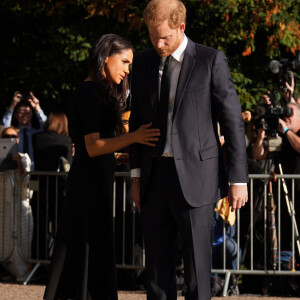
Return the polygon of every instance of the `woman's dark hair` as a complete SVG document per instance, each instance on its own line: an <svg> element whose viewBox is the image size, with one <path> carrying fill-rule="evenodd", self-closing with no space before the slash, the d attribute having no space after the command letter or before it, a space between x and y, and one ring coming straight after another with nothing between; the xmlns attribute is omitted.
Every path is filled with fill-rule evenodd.
<svg viewBox="0 0 300 300"><path fill-rule="evenodd" d="M49 132L53 132L59 135L63 135L68 136L68 121L66 115L62 112L57 111L53 112L50 112L44 125L44 131Z"/></svg>
<svg viewBox="0 0 300 300"><path fill-rule="evenodd" d="M129 49L133 50L131 43L127 40L117 35L113 34L107 34L100 37L94 44L91 49L88 61L89 75L96 83L100 92L104 97L108 101L114 101L114 112L117 135L124 133L124 129L123 122L121 116L126 107L126 99L129 91L128 74L123 79L120 84L116 84L105 79L103 75L103 71L105 64L105 59L110 56L121 53Z"/></svg>
<svg viewBox="0 0 300 300"><path fill-rule="evenodd" d="M23 99L19 102L18 102L13 111L11 123L11 126L18 128L19 125L16 117L16 113L17 113L20 107L29 107L32 113L31 126L36 129L41 129L40 126L40 124L37 116L32 106L28 100Z"/></svg>

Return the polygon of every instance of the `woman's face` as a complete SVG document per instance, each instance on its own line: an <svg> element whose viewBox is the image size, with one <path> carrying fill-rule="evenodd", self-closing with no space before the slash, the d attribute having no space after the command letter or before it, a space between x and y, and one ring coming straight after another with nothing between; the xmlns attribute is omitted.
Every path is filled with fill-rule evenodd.
<svg viewBox="0 0 300 300"><path fill-rule="evenodd" d="M18 134L16 130L12 128L7 128L4 133L3 137L6 138L16 138L17 140L18 143L19 141L19 139Z"/></svg>
<svg viewBox="0 0 300 300"><path fill-rule="evenodd" d="M131 49L128 49L121 52L111 56L108 56L105 60L105 65L103 70L103 74L106 79L110 82L117 83L115 84L120 84L123 79L124 79L125 75L129 74L129 67L132 63L133 57L133 53Z"/></svg>

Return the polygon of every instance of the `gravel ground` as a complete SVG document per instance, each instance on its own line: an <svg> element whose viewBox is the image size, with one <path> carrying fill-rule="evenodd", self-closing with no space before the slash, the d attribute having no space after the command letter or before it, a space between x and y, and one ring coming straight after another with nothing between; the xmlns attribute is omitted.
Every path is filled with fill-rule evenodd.
<svg viewBox="0 0 300 300"><path fill-rule="evenodd" d="M18 284L4 283L0 283L0 300L42 300L43 294L46 286L40 285L34 285L30 284L26 285ZM131 292L119 291L119 300L146 300L146 296L144 292ZM183 300L183 297L178 298Z"/></svg>
<svg viewBox="0 0 300 300"><path fill-rule="evenodd" d="M7 283L0 283L0 300L42 300L43 295L45 287L44 285L31 285L33 284L26 285ZM256 300L263 298L269 300L299 300L299 298L291 298L269 297L264 297L256 295L242 295L238 296L225 297L231 300L243 300L241 299ZM146 296L144 292L131 292L119 291L119 300L146 300ZM178 300L184 300L184 297L178 297ZM216 297L215 299L225 299L222 297Z"/></svg>

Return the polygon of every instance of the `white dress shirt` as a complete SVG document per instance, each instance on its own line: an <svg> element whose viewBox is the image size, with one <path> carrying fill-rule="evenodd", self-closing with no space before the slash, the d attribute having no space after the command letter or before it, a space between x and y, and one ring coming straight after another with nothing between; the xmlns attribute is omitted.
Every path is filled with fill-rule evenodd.
<svg viewBox="0 0 300 300"><path fill-rule="evenodd" d="M173 111L176 93L178 81L181 69L182 62L184 57L185 50L187 46L188 41L186 36L184 34L184 39L177 49L171 54L169 65L170 73L170 83L169 100L168 115L167 126L166 141L164 150L162 156L173 157L172 142L172 137L171 133L172 131L172 127ZM160 92L161 81L164 65L166 57L162 57L159 67L159 96Z"/></svg>

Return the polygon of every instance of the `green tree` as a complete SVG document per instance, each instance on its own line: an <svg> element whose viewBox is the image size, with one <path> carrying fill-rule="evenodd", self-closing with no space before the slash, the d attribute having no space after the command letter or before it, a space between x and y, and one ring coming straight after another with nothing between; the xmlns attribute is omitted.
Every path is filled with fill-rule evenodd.
<svg viewBox="0 0 300 300"><path fill-rule="evenodd" d="M78 82L86 76L86 60L93 41L102 34L112 32L129 38L138 52L150 46L147 29L143 22L143 12L148 0L35 0L2 0L0 6L0 25L4 30L0 51L2 59L0 63L1 69L0 110L2 114L10 102L14 90L21 89L25 91L32 90L41 101L42 107L48 112L55 109L66 110L66 104ZM298 0L190 0L185 2L187 9L187 35L193 40L202 44L222 50L227 56L236 88L243 108L248 109L260 101L260 96L268 90L273 90L276 86L268 66L272 59L295 59L296 51L300 49L300 21Z"/></svg>

